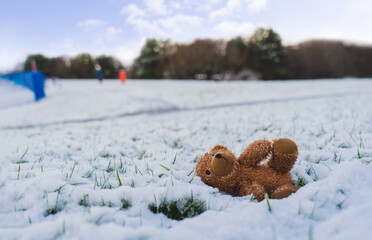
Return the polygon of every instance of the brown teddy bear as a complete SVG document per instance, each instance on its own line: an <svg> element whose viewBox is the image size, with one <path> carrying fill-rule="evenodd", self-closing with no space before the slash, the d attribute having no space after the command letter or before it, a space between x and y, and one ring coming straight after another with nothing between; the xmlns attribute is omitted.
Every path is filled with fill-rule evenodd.
<svg viewBox="0 0 372 240"><path fill-rule="evenodd" d="M235 196L243 196L253 194L255 198L259 201L263 200L266 192L270 198L279 199L287 197L298 190L291 182L290 172L298 156L298 149L296 144L291 139L284 138L273 140L273 143L267 140L257 140L250 144L237 159L233 153L224 146L220 145L213 147L209 153L206 153L201 157L196 166L196 175L200 177L203 182L222 191L229 193ZM266 163L260 165L260 162L268 158L270 157Z"/></svg>

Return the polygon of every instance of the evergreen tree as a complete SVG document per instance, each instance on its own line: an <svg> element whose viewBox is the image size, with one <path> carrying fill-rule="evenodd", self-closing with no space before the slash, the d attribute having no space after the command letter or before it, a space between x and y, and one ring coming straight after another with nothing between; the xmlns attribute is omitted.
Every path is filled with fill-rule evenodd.
<svg viewBox="0 0 372 240"><path fill-rule="evenodd" d="M163 41L152 38L147 39L145 45L142 47L140 55L134 62L132 72L135 78L150 79L158 79L163 77L163 73L161 69L162 58L163 54L166 49L169 42L167 41Z"/></svg>
<svg viewBox="0 0 372 240"><path fill-rule="evenodd" d="M119 61L114 58L115 57L104 55L102 55L95 58L95 62L99 64L101 66L104 78L111 78L111 79L115 78L117 79L118 78L118 74L121 68L123 68L123 67Z"/></svg>
<svg viewBox="0 0 372 240"><path fill-rule="evenodd" d="M34 60L36 61L37 69L41 71L48 77L51 75L50 72L50 59L41 54L35 54L33 55L29 55L24 63L23 69L25 70L23 71L28 71L32 70L31 67L31 61Z"/></svg>
<svg viewBox="0 0 372 240"><path fill-rule="evenodd" d="M283 46L279 34L271 29L258 28L255 32L250 39L249 43L251 48L250 61L250 67L257 71L261 74L261 78L265 80L276 79L287 79L287 72L288 58L286 50Z"/></svg>
<svg viewBox="0 0 372 240"><path fill-rule="evenodd" d="M66 78L70 78L71 74L70 69L70 61L68 58L64 57L57 57L55 58L51 58L50 61L50 72L51 76L50 77Z"/></svg>
<svg viewBox="0 0 372 240"><path fill-rule="evenodd" d="M78 55L70 61L71 63L70 69L72 78L96 78L95 68L95 64L93 59L91 55L87 53L83 53Z"/></svg>
<svg viewBox="0 0 372 240"><path fill-rule="evenodd" d="M241 37L237 37L230 40L226 43L225 52L225 63L224 70L227 71L234 73L237 73L247 68L247 62L249 51L248 52L248 47L243 38Z"/></svg>

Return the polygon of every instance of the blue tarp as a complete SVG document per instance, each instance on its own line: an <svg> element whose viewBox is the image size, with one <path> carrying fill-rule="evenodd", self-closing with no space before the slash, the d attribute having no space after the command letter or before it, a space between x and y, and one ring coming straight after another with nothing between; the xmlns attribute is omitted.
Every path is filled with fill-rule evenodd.
<svg viewBox="0 0 372 240"><path fill-rule="evenodd" d="M31 71L24 71L26 72L14 73L1 76L0 77L11 81L19 85L21 85L30 89L30 90L34 92L35 96L35 100L37 101L45 97L44 86L45 82L45 78L43 73L40 71L33 72Z"/></svg>

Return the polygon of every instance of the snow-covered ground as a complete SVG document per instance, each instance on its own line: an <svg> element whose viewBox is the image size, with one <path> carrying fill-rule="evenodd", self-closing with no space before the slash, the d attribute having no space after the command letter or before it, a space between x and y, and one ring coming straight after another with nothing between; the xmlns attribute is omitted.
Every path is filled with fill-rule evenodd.
<svg viewBox="0 0 372 240"><path fill-rule="evenodd" d="M25 88L7 80L3 79L0 78L0 109L9 108L14 106L18 106L24 104L30 103L34 101L34 93L29 90Z"/></svg>
<svg viewBox="0 0 372 240"><path fill-rule="evenodd" d="M94 81L64 81L54 86L48 82L46 98L40 101L0 109L0 239L229 239L368 239L371 233L372 193L372 80L350 80L268 82L237 82L159 81L129 81L124 85L114 82L105 82L101 85ZM271 211L266 201L251 201L249 197L232 197L204 184L193 172L197 159L216 144L224 144L238 154L252 141L263 138L273 139L287 136L298 143L300 155L291 173L293 181L303 186L294 195L282 200L269 200ZM165 200L169 203L176 200L179 205L191 198L203 202L206 211L200 215L180 221L172 220L161 214L154 214L148 207L152 204L158 205Z"/></svg>

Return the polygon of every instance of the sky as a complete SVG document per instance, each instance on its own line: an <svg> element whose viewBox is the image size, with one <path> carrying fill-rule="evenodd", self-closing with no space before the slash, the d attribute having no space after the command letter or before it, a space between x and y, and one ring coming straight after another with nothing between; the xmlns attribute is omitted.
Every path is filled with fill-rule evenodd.
<svg viewBox="0 0 372 240"><path fill-rule="evenodd" d="M272 28L281 35L284 44L288 45L311 39L334 39L361 44L372 44L372 0L366 0L185 0L67 0L61 1L39 0L1 0L0 5L0 72L10 71L23 62L28 54L40 53L49 57L62 56L73 56L82 52L88 52L95 56L102 54L107 54L115 56L124 64L128 66L138 54L146 38L153 37L161 39L168 39L174 42L189 42L197 38L227 39L239 35L247 38L259 27Z"/></svg>

